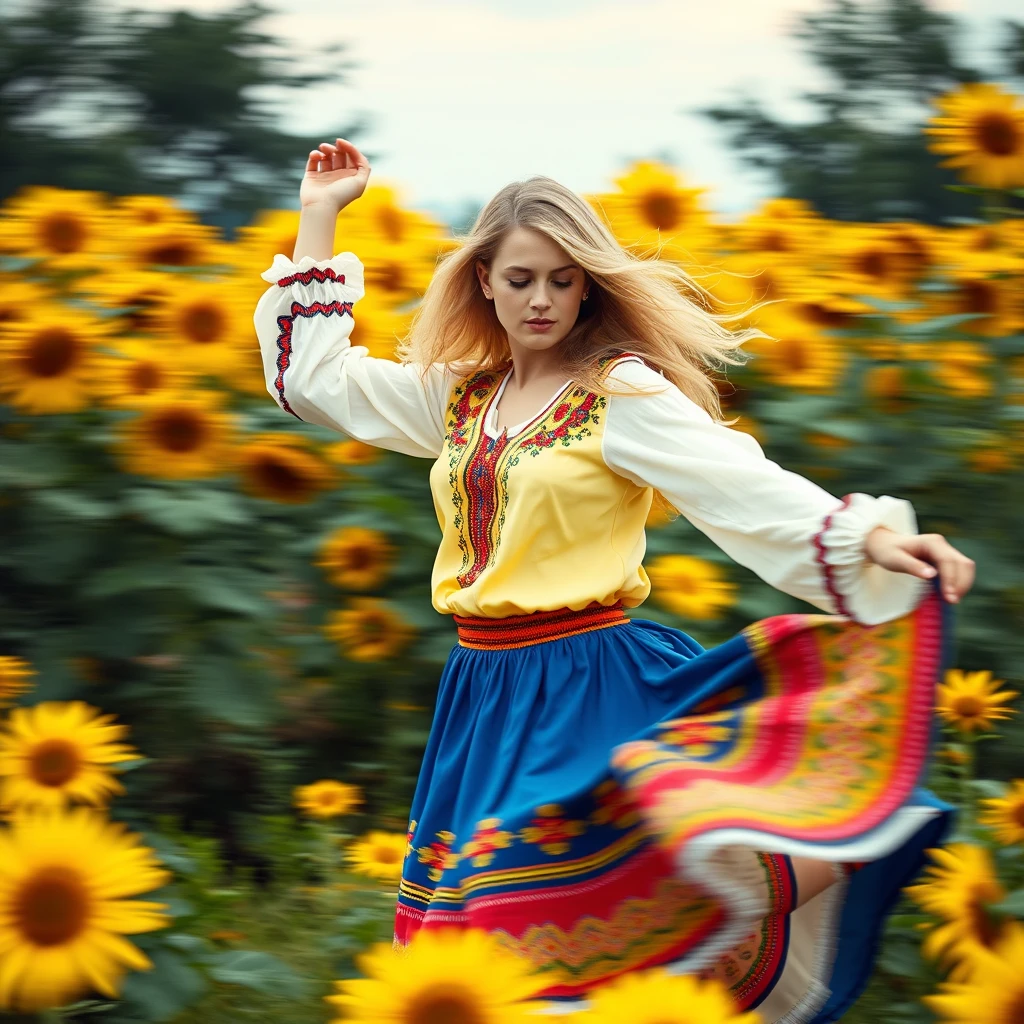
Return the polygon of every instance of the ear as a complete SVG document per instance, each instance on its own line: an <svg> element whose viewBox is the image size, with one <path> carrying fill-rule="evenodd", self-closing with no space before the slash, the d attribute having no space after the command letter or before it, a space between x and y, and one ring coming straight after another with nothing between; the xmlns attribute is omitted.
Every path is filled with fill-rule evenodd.
<svg viewBox="0 0 1024 1024"><path fill-rule="evenodd" d="M476 272L486 298L490 299L492 297L490 288L489 277L489 272L485 265L481 260L477 260L475 266Z"/></svg>

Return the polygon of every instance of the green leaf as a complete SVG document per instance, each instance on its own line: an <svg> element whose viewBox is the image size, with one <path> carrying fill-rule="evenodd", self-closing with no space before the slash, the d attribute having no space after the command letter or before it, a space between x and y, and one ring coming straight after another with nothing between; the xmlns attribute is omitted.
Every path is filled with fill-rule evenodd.
<svg viewBox="0 0 1024 1024"><path fill-rule="evenodd" d="M1012 915L1019 918L1024 916L1024 889L1018 889L1012 893L1002 901L993 907L996 911Z"/></svg>
<svg viewBox="0 0 1024 1024"><path fill-rule="evenodd" d="M884 950L878 962L881 969L891 974L908 977L923 976L925 967L917 947L903 944L899 944Z"/></svg>
<svg viewBox="0 0 1024 1024"><path fill-rule="evenodd" d="M893 325L893 331L901 337L911 339L930 338L950 331L966 322L979 319L989 315L976 313L960 313L946 315L912 323L901 324L897 323Z"/></svg>
<svg viewBox="0 0 1024 1024"><path fill-rule="evenodd" d="M93 498L81 492L48 488L35 491L35 501L51 510L70 517L92 519L106 519L115 516L118 510L116 505Z"/></svg>
<svg viewBox="0 0 1024 1024"><path fill-rule="evenodd" d="M185 962L181 957L167 949L158 949L149 954L154 966L150 971L130 974L125 980L121 994L122 1001L134 1011L141 1011L147 1021L166 1021L176 1016L198 1001L208 988L208 984L201 974Z"/></svg>
<svg viewBox="0 0 1024 1024"><path fill-rule="evenodd" d="M210 567L192 567L187 571L185 579L188 591L201 606L248 616L264 616L270 614L272 608L269 601L262 597L261 588L253 588L251 576L245 580L238 572L226 568Z"/></svg>
<svg viewBox="0 0 1024 1024"><path fill-rule="evenodd" d="M173 567L161 564L134 561L123 565L116 565L101 569L94 573L85 581L80 590L82 596L89 599L100 599L141 590L164 589L173 585L174 571Z"/></svg>
<svg viewBox="0 0 1024 1024"><path fill-rule="evenodd" d="M987 779L971 779L968 784L980 793L985 797L992 798L1003 798L1006 793L1006 784L995 780Z"/></svg>
<svg viewBox="0 0 1024 1024"><path fill-rule="evenodd" d="M292 998L299 998L306 994L308 987L307 983L280 959L262 951L228 950L204 958L212 978L221 982L243 986L263 993Z"/></svg>

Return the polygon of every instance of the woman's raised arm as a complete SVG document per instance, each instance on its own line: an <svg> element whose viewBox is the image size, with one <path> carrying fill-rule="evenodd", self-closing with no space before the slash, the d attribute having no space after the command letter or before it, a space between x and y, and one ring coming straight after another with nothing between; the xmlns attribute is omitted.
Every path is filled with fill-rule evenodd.
<svg viewBox="0 0 1024 1024"><path fill-rule="evenodd" d="M271 285L256 303L254 323L261 351L268 391L282 409L301 420L332 428L366 443L420 457L436 457L442 450L445 434L445 411L453 378L440 364L431 367L424 379L420 367L370 356L367 347L349 344L354 324L353 308L364 293L363 265L355 254L347 251L331 256L336 219L341 209L362 194L370 169L357 148L339 138L337 145L326 143L310 154L300 193L300 226L292 259L279 253L261 277Z"/></svg>

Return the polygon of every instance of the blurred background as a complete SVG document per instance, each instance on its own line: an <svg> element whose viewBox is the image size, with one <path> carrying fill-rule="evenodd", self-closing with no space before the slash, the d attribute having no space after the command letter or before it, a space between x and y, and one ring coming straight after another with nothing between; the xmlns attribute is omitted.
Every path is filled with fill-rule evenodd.
<svg viewBox="0 0 1024 1024"><path fill-rule="evenodd" d="M965 1020L1019 1024L1024 995L1024 773L1017 696L1024 683L1024 485L1024 17L1011 0L725 0L721 3L469 0L230 4L206 0L117 3L4 0L0 23L0 579L0 1021L324 1022L332 981L358 974L358 953L389 937L410 801L438 679L456 632L430 605L428 579L440 535L427 484L428 464L289 419L267 394L251 317L275 253L292 256L307 152L340 136L356 143L374 167L366 194L340 214L334 251L353 250L367 269L351 341L390 359L435 268L493 193L511 180L544 173L585 195L627 249L679 261L729 310L766 298L781 300L748 318L772 336L720 386L726 411L777 460L839 496L856 490L911 499L923 532L939 532L977 562L978 582L957 615L955 663L940 691L931 787L963 810L953 846L893 915L873 980L848 1021ZM732 563L684 520L651 513L645 562L654 590L635 615L671 624L711 647L759 617L808 609ZM977 1015L963 1019L929 996L951 981L964 986Z"/></svg>

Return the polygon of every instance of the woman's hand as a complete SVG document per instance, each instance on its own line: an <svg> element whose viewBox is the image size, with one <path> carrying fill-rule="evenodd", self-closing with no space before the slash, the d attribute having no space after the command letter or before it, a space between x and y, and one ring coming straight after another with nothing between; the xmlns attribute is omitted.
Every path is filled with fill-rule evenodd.
<svg viewBox="0 0 1024 1024"><path fill-rule="evenodd" d="M975 562L961 553L938 534L912 535L901 534L883 527L877 527L867 536L864 552L872 562L892 571L908 573L926 579L934 577L938 570L943 594L948 601L955 603L969 591L975 579Z"/></svg>
<svg viewBox="0 0 1024 1024"><path fill-rule="evenodd" d="M336 144L324 143L316 150L310 152L305 171L300 187L300 202L303 207L314 205L328 205L339 210L361 196L366 187L370 171L370 166L364 155L351 143L338 137Z"/></svg>

